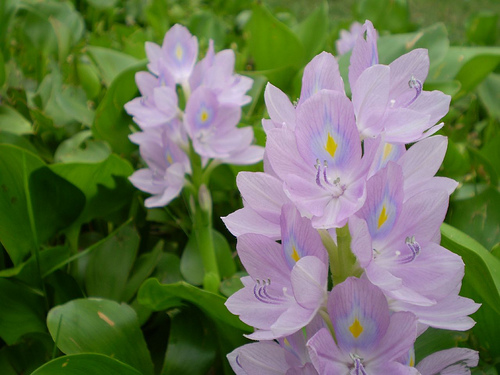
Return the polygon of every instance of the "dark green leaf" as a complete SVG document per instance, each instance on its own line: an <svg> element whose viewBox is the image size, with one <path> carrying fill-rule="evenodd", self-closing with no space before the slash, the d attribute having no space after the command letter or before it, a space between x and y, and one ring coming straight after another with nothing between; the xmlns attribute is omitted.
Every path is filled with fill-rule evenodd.
<svg viewBox="0 0 500 375"><path fill-rule="evenodd" d="M482 297L484 301L498 313L500 314L500 260L494 256L480 244L465 234L449 225L445 223L441 227L441 232L442 236L441 245L446 248L461 256L466 265L465 272L465 278L477 294Z"/></svg>
<svg viewBox="0 0 500 375"><path fill-rule="evenodd" d="M123 72L132 66L137 65L139 61L135 58L129 55L112 49L95 46L88 46L87 48L90 56L95 62L101 73L104 83L109 87L115 79Z"/></svg>
<svg viewBox="0 0 500 375"><path fill-rule="evenodd" d="M128 365L113 358L100 354L93 353L91 354L79 354L69 355L57 358L47 363L32 373L32 375L90 375L141 375L141 372Z"/></svg>
<svg viewBox="0 0 500 375"><path fill-rule="evenodd" d="M224 323L241 330L248 332L250 329L247 325L241 322L237 316L231 314L224 305L226 299L221 296L201 289L181 281L173 284L160 284L157 279L148 279L141 287L138 294L138 299L140 303L147 306L156 311L166 310L174 307L181 306L183 301L189 302L197 306L213 319Z"/></svg>
<svg viewBox="0 0 500 375"><path fill-rule="evenodd" d="M491 73L478 87L477 91L482 102L491 117L494 117L498 120L500 120L500 107L498 104L500 101L500 74Z"/></svg>
<svg viewBox="0 0 500 375"><path fill-rule="evenodd" d="M304 56L307 63L310 60L318 53L324 49L324 47L328 33L328 3L324 0L304 21L300 23L294 31L295 31L304 47Z"/></svg>
<svg viewBox="0 0 500 375"><path fill-rule="evenodd" d="M14 109L4 104L0 105L0 131L8 132L19 135L23 134L32 133L32 128L31 124L25 117L20 114Z"/></svg>
<svg viewBox="0 0 500 375"><path fill-rule="evenodd" d="M0 310L0 336L8 345L13 344L19 340L24 334L32 332L46 332L44 317L45 317L43 298L26 287L23 286L6 279L0 278L0 299L2 302L2 307Z"/></svg>
<svg viewBox="0 0 500 375"><path fill-rule="evenodd" d="M144 69L145 65L143 62L124 71L114 79L106 94L96 110L94 123L92 129L94 137L98 139L102 139L108 142L116 153L123 153L128 154L137 148L132 144L128 138L130 132L131 119L126 113L123 107L139 93L135 81L135 73Z"/></svg>
<svg viewBox="0 0 500 375"><path fill-rule="evenodd" d="M175 314L172 318L168 345L163 369L161 375L193 374L206 375L216 356L216 348L213 335L208 329L206 319L193 308L185 308Z"/></svg>
<svg viewBox="0 0 500 375"><path fill-rule="evenodd" d="M467 26L466 35L469 42L480 45L491 45L495 43L499 15L493 12L489 11L485 11L475 14L468 19Z"/></svg>
<svg viewBox="0 0 500 375"><path fill-rule="evenodd" d="M86 290L89 296L107 298L122 302L128 278L133 266L136 257L140 239L132 224L128 224L102 242L98 247L94 249L90 255L86 270L85 279Z"/></svg>
<svg viewBox="0 0 500 375"><path fill-rule="evenodd" d="M125 304L119 304L113 301L97 299L79 299L68 302L64 305L53 308L48 314L47 321L49 331L60 350L66 354L73 354L91 352L107 355L134 367L145 375L153 375L153 367L145 341L137 321L137 316L131 307Z"/></svg>

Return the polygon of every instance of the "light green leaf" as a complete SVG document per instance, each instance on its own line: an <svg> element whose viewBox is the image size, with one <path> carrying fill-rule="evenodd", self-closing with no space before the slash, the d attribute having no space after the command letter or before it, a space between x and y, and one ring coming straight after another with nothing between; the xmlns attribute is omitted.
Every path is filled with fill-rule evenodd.
<svg viewBox="0 0 500 375"><path fill-rule="evenodd" d="M54 157L54 162L72 163L70 162L77 163L81 162L84 163L90 163L101 162L108 158L112 151L106 142L98 140L91 140L92 134L91 130L84 130L76 134L72 137L62 142L56 150ZM81 147L85 144L85 148Z"/></svg>
<svg viewBox="0 0 500 375"><path fill-rule="evenodd" d="M160 284L157 279L150 278L143 284L139 290L138 297L139 302L155 311L160 311L183 305L183 301L191 303L197 306L213 319L241 330L247 332L251 329L247 325L241 322L238 317L230 313L224 305L226 298L219 295L201 289L184 282L179 282L171 284Z"/></svg>
<svg viewBox="0 0 500 375"><path fill-rule="evenodd" d="M497 104L500 103L500 74L491 73L478 87L477 91L480 99L483 104L486 108L490 116L500 120L500 106Z"/></svg>
<svg viewBox="0 0 500 375"><path fill-rule="evenodd" d="M441 245L446 248L461 256L465 264L465 278L476 293L498 313L500 314L500 260L494 256L480 244L476 241L462 232L445 223L441 227L441 232L442 236Z"/></svg>
<svg viewBox="0 0 500 375"><path fill-rule="evenodd" d="M31 374L32 375L90 375L141 375L141 372L128 365L113 358L100 354L93 353L91 354L78 354L63 356L46 363Z"/></svg>
<svg viewBox="0 0 500 375"><path fill-rule="evenodd" d="M136 58L124 53L112 49L95 46L88 46L87 49L90 56L93 59L101 73L104 82L106 86L110 86L116 77L121 73L133 66L138 64L139 61Z"/></svg>
<svg viewBox="0 0 500 375"><path fill-rule="evenodd" d="M125 304L119 304L113 301L98 299L77 299L52 309L49 313L47 319L47 324L49 331L60 350L66 354L75 354L89 352L99 353L112 357L133 367L145 375L153 375L153 367L147 346L137 321L137 315L131 307Z"/></svg>
<svg viewBox="0 0 500 375"><path fill-rule="evenodd" d="M323 50L328 34L328 3L324 0L311 14L294 29L295 32L304 46L304 53L305 61L307 62L313 58L318 53Z"/></svg>
<svg viewBox="0 0 500 375"><path fill-rule="evenodd" d="M250 20L244 29L248 32L248 48L255 64L255 70L260 71L281 70L287 68L291 68L291 70L297 70L303 62L304 56L304 48L298 38L286 25L279 21L261 4L256 3L253 7L253 12ZM272 82L276 82L285 79L285 77L279 77L279 79L264 73Z"/></svg>
<svg viewBox="0 0 500 375"><path fill-rule="evenodd" d="M4 131L19 135L24 134L32 133L33 132L31 124L25 117L20 114L14 109L4 104L0 105L0 131Z"/></svg>

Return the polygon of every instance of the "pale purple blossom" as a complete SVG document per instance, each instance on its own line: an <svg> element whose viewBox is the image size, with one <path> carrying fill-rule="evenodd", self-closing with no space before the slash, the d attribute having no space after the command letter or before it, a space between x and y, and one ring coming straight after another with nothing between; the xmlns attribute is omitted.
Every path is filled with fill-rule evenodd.
<svg viewBox="0 0 500 375"><path fill-rule="evenodd" d="M354 47L356 41L359 36L363 31L363 25L358 22L353 22L349 28L349 31L344 29L340 30L340 38L336 42L336 48L338 55L343 55L351 51Z"/></svg>

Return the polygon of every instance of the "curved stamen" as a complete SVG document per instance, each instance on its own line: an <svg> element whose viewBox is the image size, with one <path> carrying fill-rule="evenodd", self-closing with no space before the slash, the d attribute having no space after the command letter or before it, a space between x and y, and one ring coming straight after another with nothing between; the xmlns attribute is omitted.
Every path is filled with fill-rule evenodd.
<svg viewBox="0 0 500 375"><path fill-rule="evenodd" d="M415 236L410 236L412 237L407 237L405 240L405 244L407 245L411 252L411 254L404 258L399 261L402 263L408 263L413 261L419 254L421 250L421 246L415 240Z"/></svg>
<svg viewBox="0 0 500 375"><path fill-rule="evenodd" d="M268 278L268 281L264 280L256 280L256 284L254 286L254 297L261 302L269 304L279 304L285 300L281 297L277 297L271 296L268 292L266 288L270 285L270 281Z"/></svg>
<svg viewBox="0 0 500 375"><path fill-rule="evenodd" d="M356 354L350 353L350 356L354 363L354 372L351 374L358 375L367 375L367 373L362 363L363 358Z"/></svg>
<svg viewBox="0 0 500 375"><path fill-rule="evenodd" d="M317 160L316 158L316 162L315 167L317 169L316 180L316 184L321 187L323 187L321 183L320 178L321 165L318 158Z"/></svg>
<svg viewBox="0 0 500 375"><path fill-rule="evenodd" d="M420 95L421 94L423 85L421 81L412 76L408 84L411 89L415 89L416 91L415 96L403 107L407 107L413 103Z"/></svg>
<svg viewBox="0 0 500 375"><path fill-rule="evenodd" d="M328 185L332 185L331 184L328 180L327 175L327 170L328 164L326 160L324 160L323 167L324 167L323 170L323 174L324 180Z"/></svg>

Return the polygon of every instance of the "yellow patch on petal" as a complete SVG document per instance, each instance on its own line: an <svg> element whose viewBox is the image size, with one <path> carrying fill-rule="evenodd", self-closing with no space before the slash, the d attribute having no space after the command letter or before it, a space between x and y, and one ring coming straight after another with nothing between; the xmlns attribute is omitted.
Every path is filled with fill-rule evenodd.
<svg viewBox="0 0 500 375"><path fill-rule="evenodd" d="M325 145L324 149L330 154L332 158L334 157L337 149L337 144L334 139L331 135L330 132L328 132L326 145Z"/></svg>
<svg viewBox="0 0 500 375"><path fill-rule="evenodd" d="M167 154L167 160L169 164L172 164L173 162L173 160L170 154Z"/></svg>
<svg viewBox="0 0 500 375"><path fill-rule="evenodd" d="M295 246L292 246L292 252L291 256L294 261L297 262L298 262L299 259L300 261L300 256L297 251Z"/></svg>
<svg viewBox="0 0 500 375"><path fill-rule="evenodd" d="M388 218L388 214L387 214L385 205L384 205L378 219L377 225L377 229L381 229L379 228L386 222Z"/></svg>
<svg viewBox="0 0 500 375"><path fill-rule="evenodd" d="M353 323L349 328L349 330L354 337L354 338L358 338L363 331L364 330L358 319L356 318Z"/></svg>
<svg viewBox="0 0 500 375"><path fill-rule="evenodd" d="M200 116L201 121L203 122L207 121L207 120L209 116L210 115L206 112L208 111L203 110Z"/></svg>
<svg viewBox="0 0 500 375"><path fill-rule="evenodd" d="M183 54L183 49L179 44L178 46L177 44L175 53L178 60L182 60Z"/></svg>
<svg viewBox="0 0 500 375"><path fill-rule="evenodd" d="M409 365L410 367L414 367L415 365L415 359L413 355L410 357Z"/></svg>
<svg viewBox="0 0 500 375"><path fill-rule="evenodd" d="M385 161L391 152L393 148L394 147L390 144L385 144L384 149L383 156L383 158Z"/></svg>

